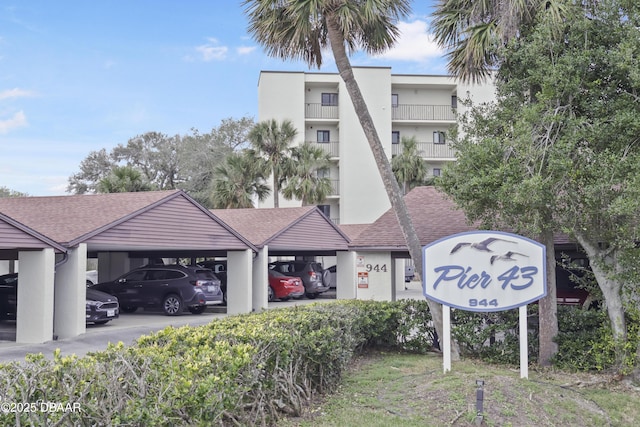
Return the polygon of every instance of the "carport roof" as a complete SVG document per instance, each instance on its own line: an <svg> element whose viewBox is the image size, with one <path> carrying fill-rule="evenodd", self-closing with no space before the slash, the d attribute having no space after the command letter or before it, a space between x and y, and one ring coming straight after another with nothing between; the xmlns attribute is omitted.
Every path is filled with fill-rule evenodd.
<svg viewBox="0 0 640 427"><path fill-rule="evenodd" d="M427 245L437 240L454 234L479 230L478 226L470 224L462 210L458 209L454 202L433 186L414 187L404 198L421 246ZM350 249L361 250L385 250L403 252L407 251L407 247L393 208L389 209L365 230L360 232L349 245ZM573 245L567 235L558 232L554 239L555 245Z"/></svg>
<svg viewBox="0 0 640 427"><path fill-rule="evenodd" d="M66 252L66 248L56 242L6 215L0 213L0 251L12 251L20 249L37 249L52 248L57 251L62 252Z"/></svg>
<svg viewBox="0 0 640 427"><path fill-rule="evenodd" d="M454 203L433 186L415 187L404 198L421 246L452 234L476 230L479 228L468 224L464 213L456 207ZM369 249L399 251L404 251L408 250L394 211L391 209L386 212L365 230L358 235L349 246L354 249Z"/></svg>
<svg viewBox="0 0 640 427"><path fill-rule="evenodd" d="M268 245L270 252L277 251L324 251L347 250L349 238L315 206L302 207L246 209L220 209L212 210L213 214L221 219L256 246L261 247Z"/></svg>
<svg viewBox="0 0 640 427"><path fill-rule="evenodd" d="M181 190L38 197L0 198L0 212L61 245L69 247L85 242L96 250L116 250L205 249L255 249L251 243L229 227Z"/></svg>

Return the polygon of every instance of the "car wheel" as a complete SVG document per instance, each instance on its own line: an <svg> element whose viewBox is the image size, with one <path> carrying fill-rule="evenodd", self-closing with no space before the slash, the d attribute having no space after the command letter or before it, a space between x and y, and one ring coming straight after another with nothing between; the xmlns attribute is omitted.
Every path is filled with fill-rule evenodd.
<svg viewBox="0 0 640 427"><path fill-rule="evenodd" d="M274 291L270 285L268 288L268 301L271 302L275 299L275 295Z"/></svg>
<svg viewBox="0 0 640 427"><path fill-rule="evenodd" d="M193 307L189 307L189 311L193 314L201 314L205 311L206 307L207 306L197 306Z"/></svg>
<svg viewBox="0 0 640 427"><path fill-rule="evenodd" d="M306 293L306 297L309 299L316 299L318 295L317 293Z"/></svg>
<svg viewBox="0 0 640 427"><path fill-rule="evenodd" d="M131 313L135 312L138 308L137 306L122 306L121 309L124 313Z"/></svg>
<svg viewBox="0 0 640 427"><path fill-rule="evenodd" d="M92 322L96 325L103 325L110 321L108 320L101 320L103 321L98 321Z"/></svg>
<svg viewBox="0 0 640 427"><path fill-rule="evenodd" d="M226 290L224 291L223 292L223 300L222 305L225 306L227 305L227 294Z"/></svg>
<svg viewBox="0 0 640 427"><path fill-rule="evenodd" d="M170 294L164 298L162 307L165 314L171 316L179 315L182 310L182 302L179 296L174 294Z"/></svg>

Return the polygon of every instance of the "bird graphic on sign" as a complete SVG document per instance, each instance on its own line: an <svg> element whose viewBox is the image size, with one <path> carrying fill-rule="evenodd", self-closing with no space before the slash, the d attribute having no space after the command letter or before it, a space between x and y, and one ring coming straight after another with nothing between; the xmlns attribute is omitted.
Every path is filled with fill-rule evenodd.
<svg viewBox="0 0 640 427"><path fill-rule="evenodd" d="M471 243L473 242L461 242L455 245L450 252L451 255L464 247L469 247L475 249L479 251L488 252L494 252L488 246L493 243L497 241L501 241L509 243L517 243L515 242L503 239L491 237L479 242Z"/></svg>
<svg viewBox="0 0 640 427"><path fill-rule="evenodd" d="M518 261L512 257L515 255L529 258L527 257L529 256L518 252L509 251L502 255L494 255L490 257L490 264L491 264L495 263L493 262L499 260L506 261Z"/></svg>

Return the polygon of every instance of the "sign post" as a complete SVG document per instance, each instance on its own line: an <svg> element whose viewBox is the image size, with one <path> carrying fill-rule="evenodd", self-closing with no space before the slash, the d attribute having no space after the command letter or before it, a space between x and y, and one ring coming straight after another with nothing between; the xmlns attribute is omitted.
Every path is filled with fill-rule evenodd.
<svg viewBox="0 0 640 427"><path fill-rule="evenodd" d="M425 297L443 304L443 367L445 372L451 370L451 336L450 308L481 312L493 312L519 308L519 323L521 378L528 378L527 305L546 296L546 250L544 245L519 235L494 231L479 231L449 236L423 247L423 292Z"/></svg>

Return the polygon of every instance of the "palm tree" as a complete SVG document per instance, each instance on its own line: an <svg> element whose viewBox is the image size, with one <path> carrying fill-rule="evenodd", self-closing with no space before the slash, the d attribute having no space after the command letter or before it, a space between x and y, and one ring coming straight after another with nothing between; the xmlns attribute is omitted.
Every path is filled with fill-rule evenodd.
<svg viewBox="0 0 640 427"><path fill-rule="evenodd" d="M262 44L269 55L286 60L304 60L308 65L320 68L323 62L322 51L330 46L339 73L344 83L371 149L392 207L396 215L409 251L417 270L421 274L422 249L399 186L383 147L373 121L354 75L347 52L352 53L359 47L371 55L381 53L393 45L399 33L395 23L410 12L410 0L305 0L293 1L271 0L244 0L243 4L249 19L249 30L258 43ZM442 312L440 304L427 300L438 334L442 336ZM453 348L453 357L457 357L457 349Z"/></svg>
<svg viewBox="0 0 640 427"><path fill-rule="evenodd" d="M141 172L137 169L131 166L120 166L114 168L107 177L104 178L99 181L96 186L96 191L99 193L111 193L132 192L149 191L153 189L152 185L145 180Z"/></svg>
<svg viewBox="0 0 640 427"><path fill-rule="evenodd" d="M283 194L285 198L290 199L296 198L302 201L303 206L320 203L331 193L332 189L331 181L326 177L317 176L319 171L329 168L331 164L329 154L325 152L322 148L316 147L309 143L305 143L302 145L291 149L291 167L287 184L283 189Z"/></svg>
<svg viewBox="0 0 640 427"><path fill-rule="evenodd" d="M463 81L476 83L486 79L490 74L490 70L499 63L498 49L511 39L520 36L527 25L532 23L543 13L549 14L555 23L561 23L566 10L561 0L520 0L507 2L500 0L479 1L475 0L441 0L436 7L433 17L432 25L436 42L447 51L448 65L449 72Z"/></svg>
<svg viewBox="0 0 640 427"><path fill-rule="evenodd" d="M214 208L226 209L237 208L254 208L253 201L255 197L261 202L270 194L270 189L264 182L268 169L264 160L250 149L240 153L231 153L222 165L218 166L215 171L217 176L214 180L212 185L211 202Z"/></svg>
<svg viewBox="0 0 640 427"><path fill-rule="evenodd" d="M288 159L289 147L298 133L291 121L285 120L280 124L275 120L270 120L261 122L255 125L249 133L248 138L253 148L265 158L269 166L273 179L273 185L274 207L279 208L279 195L281 186L287 178L286 173L288 165Z"/></svg>
<svg viewBox="0 0 640 427"><path fill-rule="evenodd" d="M414 187L424 183L427 172L427 167L417 148L417 142L415 137L408 138L404 137L401 139L402 153L394 157L391 162L392 169L398 182L402 184L402 189L404 194Z"/></svg>

